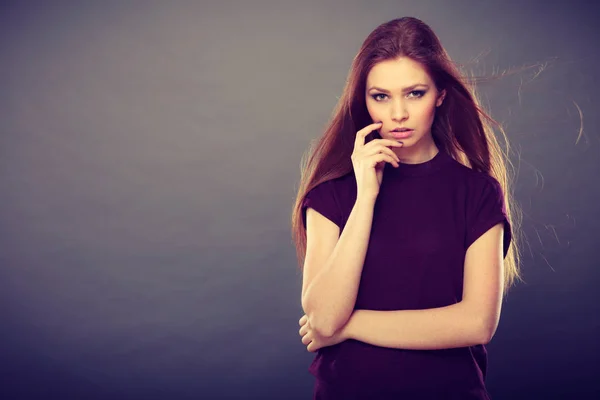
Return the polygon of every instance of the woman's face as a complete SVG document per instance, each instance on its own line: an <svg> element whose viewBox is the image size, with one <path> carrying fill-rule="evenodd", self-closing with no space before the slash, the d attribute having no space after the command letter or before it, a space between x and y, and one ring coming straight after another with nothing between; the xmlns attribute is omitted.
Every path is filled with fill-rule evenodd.
<svg viewBox="0 0 600 400"><path fill-rule="evenodd" d="M369 72L366 82L366 103L368 111L373 122L380 122L384 123L379 130L380 136L385 139L399 140L404 143L403 150L419 143L419 148L433 145L433 140L431 134L431 127L434 119L436 108L441 105L446 91L438 92L432 80L420 63L406 57L401 57L394 60L389 60L378 63ZM406 137L400 138L395 137L389 132L396 128L408 128L413 130L405 134Z"/></svg>

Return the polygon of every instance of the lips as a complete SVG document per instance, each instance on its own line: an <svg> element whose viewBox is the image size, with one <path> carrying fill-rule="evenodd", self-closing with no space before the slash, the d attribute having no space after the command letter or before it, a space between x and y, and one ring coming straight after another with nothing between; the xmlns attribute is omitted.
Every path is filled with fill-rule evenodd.
<svg viewBox="0 0 600 400"><path fill-rule="evenodd" d="M390 131L390 133L394 138L399 139L404 139L409 137L410 136L411 136L413 130L409 129L410 130L397 131L399 130Z"/></svg>

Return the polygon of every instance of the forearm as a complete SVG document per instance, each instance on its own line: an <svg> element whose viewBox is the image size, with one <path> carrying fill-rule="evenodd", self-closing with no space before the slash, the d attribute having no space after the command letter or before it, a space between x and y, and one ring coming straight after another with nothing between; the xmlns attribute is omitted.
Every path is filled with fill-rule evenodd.
<svg viewBox="0 0 600 400"><path fill-rule="evenodd" d="M357 199L346 224L330 257L327 262L313 279L303 298L303 308L312 326L324 335L331 335L341 327L345 325L354 308L371 231L375 199Z"/></svg>
<svg viewBox="0 0 600 400"><path fill-rule="evenodd" d="M465 303L458 303L444 307L418 310L379 311L369 310L355 310L344 328L345 337L378 346L392 348L420 350L428 350L464 347L485 343L483 325L467 307Z"/></svg>

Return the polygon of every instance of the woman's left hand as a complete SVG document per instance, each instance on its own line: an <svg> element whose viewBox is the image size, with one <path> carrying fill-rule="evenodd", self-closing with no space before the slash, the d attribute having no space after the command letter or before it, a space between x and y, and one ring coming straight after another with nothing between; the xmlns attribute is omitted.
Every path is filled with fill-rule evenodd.
<svg viewBox="0 0 600 400"><path fill-rule="evenodd" d="M333 336L329 337L320 335L312 328L306 314L299 321L300 327L299 333L302 338L302 343L307 346L307 350L310 352L315 352L319 349L325 347L332 346L347 340L345 326L337 331Z"/></svg>

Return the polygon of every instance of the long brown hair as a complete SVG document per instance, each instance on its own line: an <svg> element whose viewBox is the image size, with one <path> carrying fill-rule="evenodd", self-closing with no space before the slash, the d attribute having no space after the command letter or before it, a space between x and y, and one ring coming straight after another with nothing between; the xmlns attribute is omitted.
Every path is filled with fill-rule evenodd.
<svg viewBox="0 0 600 400"><path fill-rule="evenodd" d="M521 236L520 229L522 213L514 204L513 194L509 187L509 167L512 179L514 168L508 155L510 151L508 139L501 125L489 116L483 109L477 96L474 84L451 59L430 27L417 18L405 17L389 21L377 27L365 40L354 59L342 93L324 133L316 142L312 142L310 148L301 160L301 179L291 218L292 234L296 247L298 262L302 271L306 252L306 228L303 221L302 204L307 193L322 182L340 177L353 171L351 159L356 132L372 122L368 113L365 101L366 78L371 68L379 62L406 56L420 63L431 77L439 91L446 89L445 100L436 112L431 130L433 139L440 151L444 151L460 163L474 170L483 172L497 179L503 190L507 215L512 228L512 242L504 261L504 294L516 280L522 280L519 269ZM497 129L504 139L505 152L498 143L493 128ZM381 136L375 130L367 137L367 141Z"/></svg>

